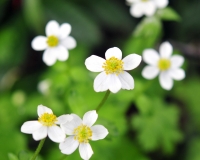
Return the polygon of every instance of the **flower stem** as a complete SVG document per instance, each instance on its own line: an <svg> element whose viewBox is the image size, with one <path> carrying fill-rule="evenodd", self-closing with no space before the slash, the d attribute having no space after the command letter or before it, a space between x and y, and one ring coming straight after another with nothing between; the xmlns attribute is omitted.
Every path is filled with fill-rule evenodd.
<svg viewBox="0 0 200 160"><path fill-rule="evenodd" d="M41 140L32 158L31 159L31 160L35 160L37 157L41 149L42 148L46 138L45 138Z"/></svg>
<svg viewBox="0 0 200 160"><path fill-rule="evenodd" d="M107 99L110 93L110 89L109 91L108 89L104 97L98 106L97 106L96 110L98 113L99 110L103 105Z"/></svg>

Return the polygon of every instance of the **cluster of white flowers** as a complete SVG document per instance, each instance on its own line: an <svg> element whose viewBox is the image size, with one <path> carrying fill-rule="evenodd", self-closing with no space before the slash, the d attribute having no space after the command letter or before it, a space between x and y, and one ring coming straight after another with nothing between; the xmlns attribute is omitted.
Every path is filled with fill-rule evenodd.
<svg viewBox="0 0 200 160"><path fill-rule="evenodd" d="M155 14L153 13L155 13L157 9L161 8L165 8L168 4L168 0L127 0L127 3L131 6L130 8L130 12L132 16L138 18L144 16L142 15L151 16Z"/></svg>
<svg viewBox="0 0 200 160"><path fill-rule="evenodd" d="M68 155L74 152L77 148L79 145L79 151L82 159L87 160L92 156L93 152L93 151L89 143L89 139L95 141L100 139L104 139L107 135L108 131L104 126L100 125L92 125L96 122L98 115L95 110L86 112L84 116L83 115L83 120L79 119L81 118L75 114L68 114L57 117L53 113L51 109L46 107L42 105L39 105L37 111L39 117L38 120L25 122L21 127L21 132L33 135L33 139L37 141L43 139L48 136L51 140L55 142L60 143L60 148L61 152ZM66 139L66 135L70 135L67 137Z"/></svg>
<svg viewBox="0 0 200 160"><path fill-rule="evenodd" d="M54 142L60 143L59 147L62 153L69 155L75 151L79 147L80 157L85 160L89 160L93 153L93 151L89 143L89 139L95 141L100 139L104 139L108 134L108 130L102 125L92 125L96 122L98 115L95 110L89 111L83 116L83 120L75 114L68 114L57 117L53 114L52 110L42 105L39 105L37 111L39 118L35 121L29 121L24 123L21 128L21 132L29 134L32 134L34 140L41 140L48 136ZM141 62L142 58L141 56L133 53L122 59L122 51L116 47L108 49L105 53L105 59L102 58L95 55L92 55L85 60L85 64L87 69L93 72L100 72L95 79L93 84L95 92L101 92L109 90L113 93L117 93L121 89L125 89L127 90L134 89L134 78L127 72L138 67ZM182 80L185 76L184 70L180 68L184 61L183 57L179 55L172 56L173 48L169 42L165 42L161 44L159 51L160 55L153 49L146 49L143 53L143 59L148 65L142 70L142 76L148 79L152 79L159 75L159 80L162 87L167 90L171 89L173 85L173 79L178 80ZM33 39L32 44L33 49L38 50L45 50L43 57L44 62L49 66L54 64L56 60L65 61L68 57L68 49L72 49L76 46L76 42L73 37L69 36L72 27L67 23L62 24L60 27L56 21L50 21L46 27L46 31L47 37L39 36ZM145 14L149 16L155 12L156 8L160 8L164 7L168 4L168 0L126 0L133 5L131 7L131 12L134 16L139 17ZM49 87L49 83L46 81L42 81L38 87L42 93L46 93Z"/></svg>

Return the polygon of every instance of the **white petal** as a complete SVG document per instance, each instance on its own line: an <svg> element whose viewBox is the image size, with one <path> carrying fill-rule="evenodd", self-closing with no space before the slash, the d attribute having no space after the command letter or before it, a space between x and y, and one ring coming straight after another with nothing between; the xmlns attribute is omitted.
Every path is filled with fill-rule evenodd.
<svg viewBox="0 0 200 160"><path fill-rule="evenodd" d="M31 45L33 49L38 51L45 50L46 49L48 45L47 44L47 38L44 36L38 36L36 37L32 40Z"/></svg>
<svg viewBox="0 0 200 160"><path fill-rule="evenodd" d="M93 141L103 139L107 136L109 132L108 131L104 126L100 125L96 125L91 127L92 133L92 140L95 140Z"/></svg>
<svg viewBox="0 0 200 160"><path fill-rule="evenodd" d="M62 129L64 130L67 135L73 135L74 129L80 125L82 124L82 119L81 121L80 117L75 114L71 114L71 116L74 118L72 120L62 125Z"/></svg>
<svg viewBox="0 0 200 160"><path fill-rule="evenodd" d="M65 141L59 144L59 148L63 154L67 154L68 155L72 153L78 148L79 142L78 141L74 139L74 136L70 136L66 138Z"/></svg>
<svg viewBox="0 0 200 160"><path fill-rule="evenodd" d="M89 143L81 143L79 146L79 151L81 158L85 160L89 160L93 153L93 151Z"/></svg>
<svg viewBox="0 0 200 160"><path fill-rule="evenodd" d="M165 8L168 4L168 0L154 0L156 4L157 7L160 8Z"/></svg>
<svg viewBox="0 0 200 160"><path fill-rule="evenodd" d="M175 69L171 69L169 72L170 76L174 79L177 80L181 80L185 78L185 71L182 69L179 68Z"/></svg>
<svg viewBox="0 0 200 160"><path fill-rule="evenodd" d="M43 55L43 61L44 61L46 65L50 66L54 64L56 62L57 58L56 52L54 51L56 51L55 48L50 48L46 50Z"/></svg>
<svg viewBox="0 0 200 160"><path fill-rule="evenodd" d="M68 59L69 55L68 50L63 47L65 46L61 46L61 45L57 47L56 48L57 52L56 55L57 59L61 61L66 61Z"/></svg>
<svg viewBox="0 0 200 160"><path fill-rule="evenodd" d="M109 86L108 84L109 89L112 93L116 93L120 90L122 86L121 81L120 81L118 76L115 74L110 74L109 77L110 75L109 82Z"/></svg>
<svg viewBox="0 0 200 160"><path fill-rule="evenodd" d="M45 126L40 127L38 130L37 129L34 133L33 131L33 139L37 141L45 138L46 136L47 138L47 127Z"/></svg>
<svg viewBox="0 0 200 160"><path fill-rule="evenodd" d="M100 72L104 70L102 67L104 62L105 62L105 58L104 60L103 58L93 55L89 57L85 60L85 62L86 68L91 71L94 72Z"/></svg>
<svg viewBox="0 0 200 160"><path fill-rule="evenodd" d="M76 46L76 41L73 37L69 36L59 42L65 47L70 50L71 49L75 48Z"/></svg>
<svg viewBox="0 0 200 160"><path fill-rule="evenodd" d="M42 114L46 113L50 113L49 114L53 113L51 109L47 107L42 105L38 105L37 111L39 118Z"/></svg>
<svg viewBox="0 0 200 160"><path fill-rule="evenodd" d="M57 36L59 33L59 25L56 21L52 20L53 21L49 21L46 26L46 30L45 28L46 32L46 35L49 36L53 35Z"/></svg>
<svg viewBox="0 0 200 160"><path fill-rule="evenodd" d="M141 59L142 59L140 55L135 54L131 54L129 55L124 58L123 59L122 61L124 62L123 67L124 70L131 70L135 68L141 63Z"/></svg>
<svg viewBox="0 0 200 160"><path fill-rule="evenodd" d="M55 126L48 127L48 137L54 142L55 142L59 143L64 141L66 136L63 130L59 127L55 125Z"/></svg>
<svg viewBox="0 0 200 160"><path fill-rule="evenodd" d="M154 15L155 11L156 11L156 7L154 3L155 2L150 1L148 2L144 2L145 4L143 10L144 10L144 14L147 16L151 16Z"/></svg>
<svg viewBox="0 0 200 160"><path fill-rule="evenodd" d="M143 16L144 12L143 8L143 4L139 3L135 3L137 4L132 5L130 9L130 14L134 17L138 18L142 16Z"/></svg>
<svg viewBox="0 0 200 160"><path fill-rule="evenodd" d="M182 56L178 55L173 55L171 58L171 68L177 68L181 67L184 62L184 58Z"/></svg>
<svg viewBox="0 0 200 160"><path fill-rule="evenodd" d="M83 124L84 124L90 127L95 123L98 117L98 113L97 115L96 110L92 110L94 111L89 111L84 114L83 119Z"/></svg>
<svg viewBox="0 0 200 160"><path fill-rule="evenodd" d="M160 46L159 51L162 58L170 58L171 55L173 51L172 45L168 42L163 42Z"/></svg>
<svg viewBox="0 0 200 160"><path fill-rule="evenodd" d="M69 114L64 114L66 115L62 115L57 118L58 122L55 124L63 124L72 120L73 118L73 116Z"/></svg>
<svg viewBox="0 0 200 160"><path fill-rule="evenodd" d="M65 23L61 25L59 31L59 38L62 39L66 38L70 33L71 31L71 25L67 23Z"/></svg>
<svg viewBox="0 0 200 160"><path fill-rule="evenodd" d="M122 89L126 89L129 90L134 88L134 79L133 78L128 72L124 71L118 75L119 80L121 81Z"/></svg>
<svg viewBox="0 0 200 160"><path fill-rule="evenodd" d="M169 74L167 73L169 72L161 72L159 76L159 81L163 89L170 90L173 86L173 81Z"/></svg>
<svg viewBox="0 0 200 160"><path fill-rule="evenodd" d="M126 2L130 5L135 3L141 0L126 0Z"/></svg>
<svg viewBox="0 0 200 160"><path fill-rule="evenodd" d="M100 92L108 90L109 84L109 82L110 76L105 73L106 72L100 72L102 73L98 74L94 81L94 85L93 83L94 89L96 92Z"/></svg>
<svg viewBox="0 0 200 160"><path fill-rule="evenodd" d="M159 73L159 69L157 67L153 66L148 66L144 67L144 69L142 71L142 76L147 79L152 79L156 77Z"/></svg>
<svg viewBox="0 0 200 160"><path fill-rule="evenodd" d="M152 65L157 66L158 61L160 58L158 53L153 49L146 49L145 51L144 49L143 56L143 61L147 63L148 64Z"/></svg>
<svg viewBox="0 0 200 160"><path fill-rule="evenodd" d="M106 59L108 59L112 57L115 57L121 60L122 56L122 53L120 49L116 47L112 47L114 48L110 48L106 51L105 55Z"/></svg>
<svg viewBox="0 0 200 160"><path fill-rule="evenodd" d="M29 134L31 134L37 130L42 127L42 124L37 121L28 121L24 123L21 127L21 132Z"/></svg>

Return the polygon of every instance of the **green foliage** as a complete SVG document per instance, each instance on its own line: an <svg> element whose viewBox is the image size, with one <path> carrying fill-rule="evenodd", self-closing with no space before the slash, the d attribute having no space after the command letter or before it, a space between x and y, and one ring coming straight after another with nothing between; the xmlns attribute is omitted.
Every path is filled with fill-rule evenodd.
<svg viewBox="0 0 200 160"><path fill-rule="evenodd" d="M8 153L8 156L9 160L19 160L17 156L12 153Z"/></svg>
<svg viewBox="0 0 200 160"><path fill-rule="evenodd" d="M200 159L200 155L199 151L200 147L200 137L196 137L192 138L187 147L187 150L185 154L186 158L185 156L185 160L198 160Z"/></svg>
<svg viewBox="0 0 200 160"><path fill-rule="evenodd" d="M57 1L53 0L45 0L41 1L37 0L12 1L0 0L0 13L0 109L0 160L29 160L36 148L37 143L33 140L31 135L21 133L20 128L25 121L33 120L37 120L37 106L40 104L50 107L57 116L64 114L74 113L82 117L87 111L96 109L105 93L96 93L93 88L93 82L97 74L87 70L84 64L86 58L92 54L96 55L100 53L103 58L107 47L122 46L123 57L131 53L142 54L143 50L147 48L156 48L157 43L162 39L168 40L183 41L187 39L191 40L192 34L184 34L187 33L193 33L198 37L198 29L199 23L198 18L199 4L194 2L188 5L191 2L182 2L177 8L182 7L182 17L174 10L170 7L158 10L155 16L138 19L130 16L129 9L124 2L103 0L99 1L89 0L85 1L79 0L70 1L62 0ZM103 140L91 142L94 154L90 160L108 160L112 159L133 160L145 160L156 159L151 153L159 153L164 160L170 154L175 159L196 160L200 159L199 148L200 150L200 109L199 105L200 85L199 74L193 71L199 67L188 58L188 63L185 67L191 75L195 75L194 77L189 75L184 81L178 82L174 82L174 87L169 93L160 87L157 77L155 80L145 80L141 75L143 64L135 70L130 72L134 79L135 85L134 90L122 90L116 94L111 94L106 102L98 113L98 119L96 123L103 125L109 130L109 135ZM66 22L72 24L72 31L71 35L77 40L77 47L69 52L69 59L65 62L56 62L56 64L50 67L46 67L43 63L41 59L43 52L38 52L31 50L31 40L38 35L45 35L45 25L50 20L56 20L61 24ZM52 160L59 159L64 156L60 151L57 144L47 140L47 144L44 147L37 160ZM178 27L171 29L161 21L178 21L182 20ZM38 84L42 81L48 81L49 85L44 93L38 90ZM79 151L77 150L72 154L65 158L77 160L80 159ZM179 35L183 39L174 39L173 33L179 33L181 29L183 34ZM170 4L178 4L178 1L174 1ZM167 33L162 32L164 26ZM183 146L177 148L178 144ZM198 45L198 38L195 39ZM180 144L181 141L184 145Z"/></svg>
<svg viewBox="0 0 200 160"><path fill-rule="evenodd" d="M39 32L39 33L43 33L45 32L40 29L43 28L44 28L44 17L40 15L43 15L44 14L44 10L40 0L33 0L35 1L29 0L25 0L27 1L23 1L23 12L26 22L31 30L32 29L33 29Z"/></svg>
<svg viewBox="0 0 200 160"><path fill-rule="evenodd" d="M169 7L166 7L166 8L158 10L157 12L157 16L162 20L171 21L180 21L181 19L181 18L176 11Z"/></svg>
<svg viewBox="0 0 200 160"><path fill-rule="evenodd" d="M137 135L139 143L144 150L149 152L160 148L162 149L164 153L172 153L174 150L174 144L175 144L181 140L182 140L183 136L179 129L178 128L178 119L179 115L178 110L175 106L171 105L167 105L163 103L163 102L156 98L151 98L151 99L143 95L137 99L136 103L140 110L141 111L139 115L134 115L132 121L133 126L134 128L138 133Z"/></svg>
<svg viewBox="0 0 200 160"><path fill-rule="evenodd" d="M158 41L162 32L162 25L160 21L160 20L155 17L147 17L149 18L144 18L141 23L138 24L133 33L133 34L128 40L125 44L124 51L125 49L125 54L135 53L139 53L141 54L144 49L147 48L152 48Z"/></svg>

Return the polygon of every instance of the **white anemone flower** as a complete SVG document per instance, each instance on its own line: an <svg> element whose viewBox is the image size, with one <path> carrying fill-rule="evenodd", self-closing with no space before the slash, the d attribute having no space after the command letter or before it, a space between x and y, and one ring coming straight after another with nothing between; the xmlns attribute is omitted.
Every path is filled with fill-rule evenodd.
<svg viewBox="0 0 200 160"><path fill-rule="evenodd" d="M93 153L93 151L89 143L89 140L95 141L98 140L103 139L107 136L108 132L108 131L104 126L100 125L93 125L96 121L98 117L98 115L94 109L93 111L89 111L84 114L83 119L83 120L78 116L75 114L71 114L73 117L72 121L68 122L63 125L63 128L66 134L70 136L65 139L65 141L60 143L59 147L62 153L68 155L74 152L78 147L79 145L79 151L81 158L85 160L89 160Z"/></svg>
<svg viewBox="0 0 200 160"><path fill-rule="evenodd" d="M108 49L105 54L106 60L100 57L93 55L87 58L85 62L87 69L93 72L102 72L95 78L94 83L94 89L96 92L100 92L105 91L109 89L111 92L116 93L121 89L125 89L129 90L134 88L134 80L132 76L127 72L125 71L131 70L135 68L140 64L141 60L141 56L136 54L131 54L122 59L122 53L120 49L116 47L115 47Z"/></svg>
<svg viewBox="0 0 200 160"><path fill-rule="evenodd" d="M184 62L184 58L182 56L178 55L174 55L172 56L173 49L170 43L169 42L166 42L162 43L159 49L160 55L153 49L148 49L144 50L143 55L143 60L149 65L145 67L142 72L142 76L147 79L152 79L159 75L159 81L163 89L170 90L173 86L173 79L176 80L181 80L185 78L185 72L184 70L180 68Z"/></svg>
<svg viewBox="0 0 200 160"><path fill-rule="evenodd" d="M149 16L155 15L154 14L158 8L165 8L168 4L168 0L127 0L128 4L131 6L130 11L130 12L132 16L138 18L144 15Z"/></svg>
<svg viewBox="0 0 200 160"><path fill-rule="evenodd" d="M76 42L74 38L70 36L69 35L71 31L71 25L67 23L65 23L60 26L59 25L56 21L52 20L47 23L45 31L47 36L38 36L33 39L31 44L33 49L37 51L40 51L45 50L43 56L43 61L49 66L53 65L56 61L57 60L61 61L65 61L67 60L69 55L68 50L76 47Z"/></svg>
<svg viewBox="0 0 200 160"><path fill-rule="evenodd" d="M24 123L21 127L21 132L34 135L33 136L33 139L37 141L43 139L48 136L52 141L59 143L64 141L66 136L65 135L64 131L58 126L56 125L58 124L62 124L72 120L73 117L71 115L67 115L61 116L57 118L53 113L51 109L46 107L42 105L39 105L37 109L38 116L39 116L38 120L32 121L28 121Z"/></svg>

